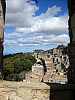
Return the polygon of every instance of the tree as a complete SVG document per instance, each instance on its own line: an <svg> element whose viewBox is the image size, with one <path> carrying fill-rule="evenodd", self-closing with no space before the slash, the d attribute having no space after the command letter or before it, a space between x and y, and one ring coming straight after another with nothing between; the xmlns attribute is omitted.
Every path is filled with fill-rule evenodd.
<svg viewBox="0 0 75 100"><path fill-rule="evenodd" d="M14 68L13 64L8 64L4 66L3 69L3 76L5 80L8 75L9 77L9 75L14 73Z"/></svg>
<svg viewBox="0 0 75 100"><path fill-rule="evenodd" d="M10 80L14 78L14 80L17 80L20 78L19 74L25 72L23 71L27 72L31 70L32 66L36 61L36 60L32 55L28 54L27 54L20 53L16 54L4 56L4 61L3 65L4 63L3 73L4 79L10 79ZM16 78L17 78L18 79L16 79Z"/></svg>
<svg viewBox="0 0 75 100"><path fill-rule="evenodd" d="M33 63L28 59L24 61L24 68L23 66L24 70L29 71L31 70Z"/></svg>

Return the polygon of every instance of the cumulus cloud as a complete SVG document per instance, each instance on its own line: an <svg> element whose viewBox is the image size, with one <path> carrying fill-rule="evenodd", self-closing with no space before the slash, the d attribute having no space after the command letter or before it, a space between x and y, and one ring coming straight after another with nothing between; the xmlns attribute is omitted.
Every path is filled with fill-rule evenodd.
<svg viewBox="0 0 75 100"><path fill-rule="evenodd" d="M40 15L36 16L36 12L39 11L39 7L37 6L36 6L35 2L30 1L29 3L28 0L7 0L7 4L6 21L6 26L14 26L15 28L15 32L9 33L8 32L7 36L5 32L5 40L4 45L8 47L10 47L7 45L13 46L11 47L16 47L16 45L20 47L29 46L34 46L47 45L51 43L54 44L67 44L69 42L68 29L68 16L66 15L61 16L57 16L59 12L62 12L62 8L55 5L51 7L48 8L47 11L41 13Z"/></svg>
<svg viewBox="0 0 75 100"><path fill-rule="evenodd" d="M42 13L41 16L38 17L42 18L40 19L45 18L43 19L53 17L58 14L58 13L62 11L61 8L62 7L58 7L55 5L49 8L48 9L45 13Z"/></svg>
<svg viewBox="0 0 75 100"><path fill-rule="evenodd" d="M24 0L6 0L7 2L7 13L16 13L21 12L24 8Z"/></svg>
<svg viewBox="0 0 75 100"><path fill-rule="evenodd" d="M68 29L67 18L68 20L67 16L65 17L54 17L45 19L41 19L37 18L39 19L34 22L34 25L32 25L32 27L25 28L27 27L20 28L16 28L16 31L19 32L31 33L36 32L46 32L44 33L49 32L50 34L53 33L51 34L56 33L68 33Z"/></svg>
<svg viewBox="0 0 75 100"><path fill-rule="evenodd" d="M34 17L32 16L35 16L35 12L39 9L38 8L32 1L32 3L28 3L27 0L15 0L9 1L11 0L7 0L7 7L6 20L6 24L13 25L16 27L27 27L32 25L33 23Z"/></svg>

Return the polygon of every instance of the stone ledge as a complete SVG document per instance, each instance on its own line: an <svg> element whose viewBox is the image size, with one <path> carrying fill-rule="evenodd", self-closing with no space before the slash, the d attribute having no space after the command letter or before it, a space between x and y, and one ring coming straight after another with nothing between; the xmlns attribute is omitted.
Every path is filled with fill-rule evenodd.
<svg viewBox="0 0 75 100"><path fill-rule="evenodd" d="M24 87L35 89L35 88L38 89L50 89L50 85L49 87L47 84L40 82L20 82L6 81L0 81L0 89L1 87L4 88L2 87L6 88L4 87L13 88L26 88Z"/></svg>

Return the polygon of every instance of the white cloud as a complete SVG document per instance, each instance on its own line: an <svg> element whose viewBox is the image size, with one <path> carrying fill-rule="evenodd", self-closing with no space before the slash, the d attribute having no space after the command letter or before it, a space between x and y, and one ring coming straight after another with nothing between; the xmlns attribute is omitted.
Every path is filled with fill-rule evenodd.
<svg viewBox="0 0 75 100"><path fill-rule="evenodd" d="M6 0L7 2L7 12L10 13L14 13L21 12L24 8L24 0Z"/></svg>
<svg viewBox="0 0 75 100"><path fill-rule="evenodd" d="M7 5L6 22L6 26L14 26L16 28L15 32L14 32L10 34L11 33L6 34L5 32L5 41L4 45L7 46L5 45L10 45L15 47L21 46L19 47L28 46L35 46L33 47L40 45L47 45L51 43L56 44L56 43L59 44L59 43L62 44L67 44L69 42L68 29L68 18L67 14L66 16L58 16L56 17L57 14L62 11L61 7L58 7L54 5L55 6L50 7L43 13L42 13L38 16L35 15L36 11L39 10L39 6L38 8L35 3L31 1L30 2L26 2L29 0L7 0Z"/></svg>
<svg viewBox="0 0 75 100"><path fill-rule="evenodd" d="M67 33L68 33L68 17L67 16L63 17L54 17L46 19L42 19L42 20L38 18L38 20L33 23L35 24L31 26L33 27L27 27L29 28L25 27L21 28L16 28L16 31L19 32L29 33L33 33L34 31L34 33L39 32L41 32L53 34Z"/></svg>
<svg viewBox="0 0 75 100"><path fill-rule="evenodd" d="M38 7L33 3L28 3L27 0L14 0L10 1L12 0L7 0L7 7L6 20L6 24L13 25L16 27L27 27L32 25L33 23L33 21L34 17L32 17L36 14L35 13L38 9Z"/></svg>
<svg viewBox="0 0 75 100"><path fill-rule="evenodd" d="M38 17L42 18L40 19L45 18L43 19L53 17L58 14L58 13L62 11L60 7L58 7L55 5L49 8L48 9L45 13L43 13L39 16Z"/></svg>

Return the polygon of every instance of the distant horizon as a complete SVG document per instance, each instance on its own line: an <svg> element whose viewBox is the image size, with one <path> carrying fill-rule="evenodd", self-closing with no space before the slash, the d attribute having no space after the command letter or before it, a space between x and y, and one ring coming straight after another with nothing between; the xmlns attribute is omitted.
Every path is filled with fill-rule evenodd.
<svg viewBox="0 0 75 100"><path fill-rule="evenodd" d="M45 49L40 49L42 48L31 50L33 51L29 51L19 52L11 52L7 54L8 53L2 55L6 56L4 55L9 55L21 53L32 53L36 50L40 50L47 51L58 47L59 46L63 46L61 45L57 45L56 47ZM66 47L68 46L66 45L62 45Z"/></svg>

